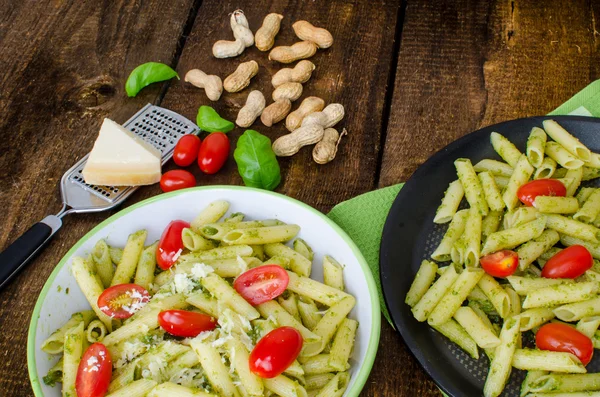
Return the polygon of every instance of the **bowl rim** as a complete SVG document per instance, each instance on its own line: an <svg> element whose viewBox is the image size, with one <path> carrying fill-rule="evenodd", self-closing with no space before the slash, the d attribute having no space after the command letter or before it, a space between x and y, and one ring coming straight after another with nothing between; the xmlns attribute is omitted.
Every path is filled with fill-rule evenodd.
<svg viewBox="0 0 600 397"><path fill-rule="evenodd" d="M161 194L148 198L119 211L97 225L76 242L61 259L52 272L45 283L37 299L30 321L27 340L27 364L30 383L36 397L44 397L37 371L35 341L42 305L60 270L65 266L67 262L82 245L102 229L123 216L139 208L189 192L217 190L246 191L251 191L255 193L269 195L289 202L313 213L324 221L347 243L362 269L368 287L372 312L371 319L370 336L364 360L359 367L353 386L347 392L349 396L355 397L359 395L364 386L373 366L379 343L381 327L381 314L376 285L371 271L364 257L352 239L332 220L324 214L305 203L282 194L250 187L242 186L213 185L189 188L167 193Z"/></svg>

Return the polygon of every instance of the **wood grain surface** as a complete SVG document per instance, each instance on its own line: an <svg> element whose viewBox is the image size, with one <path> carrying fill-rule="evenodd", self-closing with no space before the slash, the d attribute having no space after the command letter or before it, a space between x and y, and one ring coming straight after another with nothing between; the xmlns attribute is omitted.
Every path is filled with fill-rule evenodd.
<svg viewBox="0 0 600 397"><path fill-rule="evenodd" d="M289 45L296 41L290 24L301 18L330 29L336 42L310 59L317 65L311 80L304 85L303 97L313 95L344 104L347 115L339 125L349 131L334 162L320 167L312 161L310 147L289 158L281 159L282 183L277 191L301 200L325 212L338 203L361 193L406 180L429 156L457 138L480 127L505 120L549 112L599 76L597 20L600 4L588 1L482 1L454 0L292 1L168 0L130 1L0 1L0 147L0 206L5 209L0 219L0 250L34 223L61 208L57 184L64 171L89 150L104 116L122 123L147 102L158 103L194 120L199 105L212 105L225 117L233 121L251 89L260 89L270 103L270 76L282 67L252 46L236 59L214 59L210 53L213 41L232 38L228 14L236 8L244 9L254 32L269 11L285 15L275 45ZM38 258L0 294L0 396L31 396L26 359L27 331L35 300L53 267L75 242L111 213L67 216L62 230ZM253 59L259 63L261 69L248 88L236 94L225 93L218 103L209 102L203 91L177 80L145 88L136 98L126 98L123 85L130 71L141 62L158 61L173 65L182 76L193 67L225 77L241 62ZM383 319L380 347L373 370L361 396L439 396L439 391L409 353L400 338ZM201 185L242 184L231 157L223 170L212 177L195 172ZM273 139L287 132L282 123L268 129L258 121L251 127ZM140 189L127 201L126 206L159 193L157 185ZM244 129L236 128L230 135L234 143Z"/></svg>

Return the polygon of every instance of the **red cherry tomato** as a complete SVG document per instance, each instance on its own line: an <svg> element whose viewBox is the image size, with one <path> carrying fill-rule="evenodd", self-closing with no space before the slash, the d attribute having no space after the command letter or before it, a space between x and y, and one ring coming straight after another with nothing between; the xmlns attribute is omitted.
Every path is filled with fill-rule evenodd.
<svg viewBox="0 0 600 397"><path fill-rule="evenodd" d="M593 258L590 252L584 247L580 245L574 245L564 249L553 256L547 261L543 268L541 275L546 278L566 278L573 279L582 275L593 266Z"/></svg>
<svg viewBox="0 0 600 397"><path fill-rule="evenodd" d="M527 206L533 206L536 196L559 196L563 197L566 196L566 188L561 181L554 179L539 179L527 183L519 188L517 192L517 195L520 201Z"/></svg>
<svg viewBox="0 0 600 397"><path fill-rule="evenodd" d="M75 385L77 397L101 397L105 396L111 380L112 370L112 363L110 355L108 351L104 345L100 343L94 343L87 348L83 355L78 367Z"/></svg>
<svg viewBox="0 0 600 397"><path fill-rule="evenodd" d="M546 350L571 353L578 357L581 362L586 365L591 361L594 349L592 340L588 337L574 328L562 323L549 323L542 326L538 331L536 335L536 346L542 350Z"/></svg>
<svg viewBox="0 0 600 397"><path fill-rule="evenodd" d="M196 186L196 180L193 174L188 171L184 170L172 170L163 174L160 180L160 186L163 192L168 192L177 190Z"/></svg>
<svg viewBox="0 0 600 397"><path fill-rule="evenodd" d="M275 329L260 339L250 354L249 361L250 370L257 375L263 378L272 378L277 376L284 372L294 361L298 356L302 348L303 342L301 334L294 328L285 326Z"/></svg>
<svg viewBox="0 0 600 397"><path fill-rule="evenodd" d="M102 292L98 299L97 303L100 310L107 315L113 318L122 319L127 319L144 306L151 299L148 291L139 285L130 283L132 284L119 284L108 288Z"/></svg>
<svg viewBox="0 0 600 397"><path fill-rule="evenodd" d="M182 238L182 229L191 227L189 223L182 220L176 220L169 223L169 224L164 231L159 242L156 255L157 263L161 269L166 270L170 268L177 260L184 248Z"/></svg>
<svg viewBox="0 0 600 397"><path fill-rule="evenodd" d="M173 160L178 166L182 167L186 167L192 164L196 159L198 155L199 149L201 145L201 141L199 137L193 134L188 134L181 137L178 141L175 147L173 155Z"/></svg>
<svg viewBox="0 0 600 397"><path fill-rule="evenodd" d="M210 331L216 328L216 320L212 317L206 314L182 310L167 310L159 313L158 317L158 321L161 327L167 332L173 335L183 337L194 337L205 331Z"/></svg>
<svg viewBox="0 0 600 397"><path fill-rule="evenodd" d="M288 286L289 280L289 276L283 268L277 265L264 265L249 270L238 276L235 280L233 284L234 289L247 301L254 306L273 299L282 294Z"/></svg>
<svg viewBox="0 0 600 397"><path fill-rule="evenodd" d="M199 150L198 159L198 164L202 172L209 174L214 174L220 170L229 156L230 144L228 137L223 132L214 132L207 136L202 143Z"/></svg>
<svg viewBox="0 0 600 397"><path fill-rule="evenodd" d="M518 255L516 252L508 250L503 250L480 258L480 262L483 269L490 275L494 277L499 277L501 278L509 276L513 274L517 268L518 264Z"/></svg>

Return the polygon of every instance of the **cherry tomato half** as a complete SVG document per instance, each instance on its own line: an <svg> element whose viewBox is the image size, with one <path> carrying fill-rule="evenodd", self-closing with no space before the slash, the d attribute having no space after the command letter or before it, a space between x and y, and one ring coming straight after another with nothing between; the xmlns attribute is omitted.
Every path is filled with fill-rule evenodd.
<svg viewBox="0 0 600 397"><path fill-rule="evenodd" d="M221 132L214 132L207 136L202 143L199 150L198 159L198 164L202 172L209 174L213 174L219 171L226 161L229 155L230 143L227 135Z"/></svg>
<svg viewBox="0 0 600 397"><path fill-rule="evenodd" d="M131 283L129 284L119 284L108 288L102 292L98 299L97 303L100 310L107 315L113 318L122 319L126 319L130 317L143 307L151 299L148 291L139 285Z"/></svg>
<svg viewBox="0 0 600 397"><path fill-rule="evenodd" d="M160 180L160 186L163 192L168 192L177 190L196 186L196 180L193 174L188 171L184 170L172 170L163 174Z"/></svg>
<svg viewBox="0 0 600 397"><path fill-rule="evenodd" d="M513 274L517 268L518 264L518 255L516 252L508 250L503 250L480 258L480 262L483 269L490 275L494 277L499 277L501 278L509 276Z"/></svg>
<svg viewBox="0 0 600 397"><path fill-rule="evenodd" d="M156 248L156 262L161 269L166 270L173 266L183 251L183 241L181 238L181 232L186 228L191 226L187 221L177 220L168 224L160 239Z"/></svg>
<svg viewBox="0 0 600 397"><path fill-rule="evenodd" d="M191 227L189 223L182 220L176 220L169 223L162 235L157 248L156 258L158 266L162 269L165 270L169 269L177 260L184 248L182 238L182 229Z"/></svg>
<svg viewBox="0 0 600 397"><path fill-rule="evenodd" d="M517 195L520 201L527 206L533 206L536 196L559 196L563 197L566 196L566 188L561 181L554 179L539 179L527 183L519 188L517 192Z"/></svg>
<svg viewBox="0 0 600 397"><path fill-rule="evenodd" d="M100 343L94 343L87 348L83 355L78 367L75 385L77 397L101 397L105 396L111 380L112 370L112 363L110 355L108 351L104 345Z"/></svg>
<svg viewBox="0 0 600 397"><path fill-rule="evenodd" d="M298 356L302 348L303 342L301 334L294 328L285 326L275 329L260 339L252 351L249 358L249 366L251 371L262 378L272 378L277 376L284 372L294 361Z"/></svg>
<svg viewBox="0 0 600 397"><path fill-rule="evenodd" d="M546 278L566 278L573 279L582 275L593 266L593 258L590 252L584 247L580 245L574 245L564 249L553 256L547 261L543 268L541 275Z"/></svg>
<svg viewBox="0 0 600 397"><path fill-rule="evenodd" d="M247 301L254 306L273 299L282 294L288 286L289 280L289 276L283 268L277 265L264 265L249 270L238 276L235 280L233 284L234 289Z"/></svg>
<svg viewBox="0 0 600 397"><path fill-rule="evenodd" d="M181 137L178 141L175 147L173 155L173 160L178 166L182 167L186 167L192 164L196 160L201 145L201 141L199 137L193 134L188 134Z"/></svg>
<svg viewBox="0 0 600 397"><path fill-rule="evenodd" d="M586 365L591 361L594 349L592 340L588 337L574 328L562 323L549 323L542 326L538 331L536 335L536 346L542 350L546 350L571 353L578 357L581 362Z"/></svg>
<svg viewBox="0 0 600 397"><path fill-rule="evenodd" d="M161 327L167 332L173 335L183 337L194 337L205 331L210 331L216 328L216 320L211 316L201 313L182 310L167 310L159 313L158 317L158 321Z"/></svg>

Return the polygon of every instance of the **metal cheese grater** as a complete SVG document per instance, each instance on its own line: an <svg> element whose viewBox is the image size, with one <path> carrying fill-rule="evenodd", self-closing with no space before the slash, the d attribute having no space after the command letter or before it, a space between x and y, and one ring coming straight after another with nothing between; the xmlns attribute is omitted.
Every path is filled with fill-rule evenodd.
<svg viewBox="0 0 600 397"><path fill-rule="evenodd" d="M120 204L135 191L138 187L99 186L86 184L82 175L82 171L88 158L89 154L81 159L62 176L60 186L63 205L58 214L48 216L30 228L0 254L0 289L50 240L62 225L62 217L71 213L97 212L110 209ZM171 158L178 139L185 134L197 134L201 131L193 122L176 113L158 106L148 104L122 125L161 151L163 165Z"/></svg>

